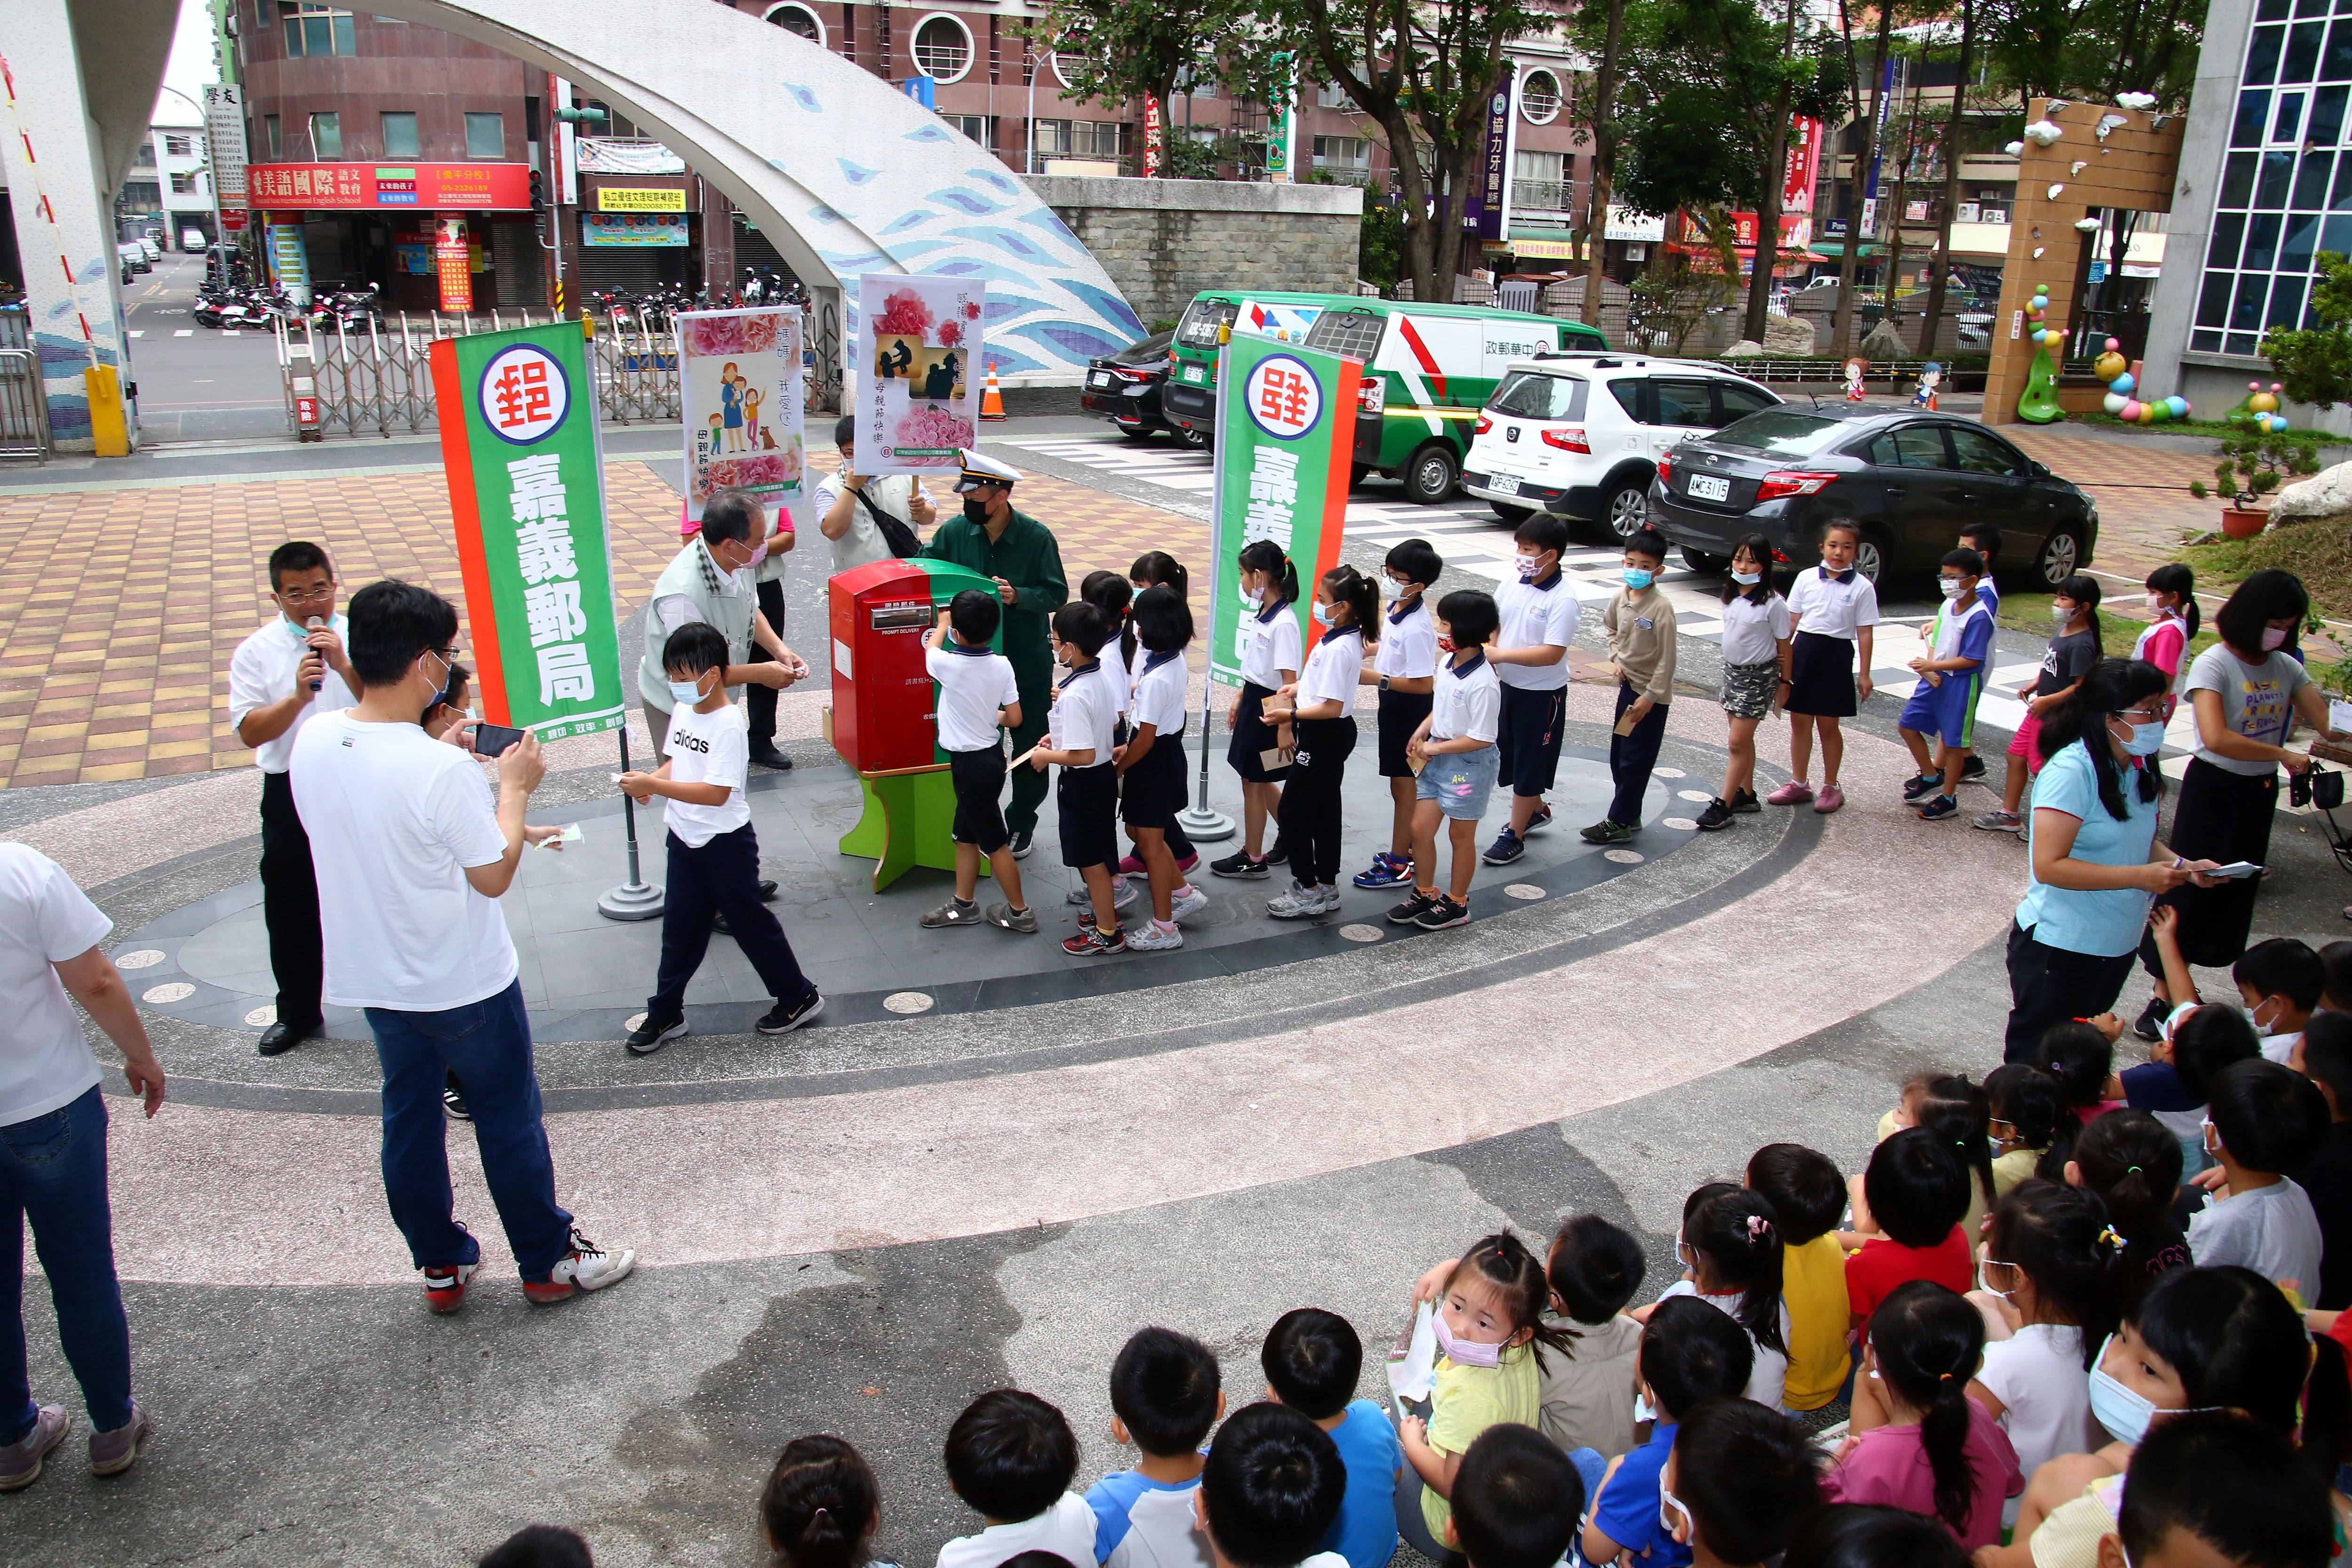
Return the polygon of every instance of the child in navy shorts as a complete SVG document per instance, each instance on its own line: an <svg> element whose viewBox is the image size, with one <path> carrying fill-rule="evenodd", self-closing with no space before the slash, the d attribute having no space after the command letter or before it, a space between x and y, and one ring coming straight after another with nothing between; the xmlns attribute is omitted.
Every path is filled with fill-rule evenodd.
<svg viewBox="0 0 2352 1568"><path fill-rule="evenodd" d="M1151 587L1135 599L1131 621L1140 658L1129 706L1133 732L1114 752L1114 768L1120 781L1120 811L1150 879L1153 913L1128 937L1128 946L1139 951L1173 951L1182 945L1178 921L1206 908L1208 898L1186 880L1170 839L1185 800L1186 769L1183 744L1187 673L1184 652L1194 632L1192 616L1181 596L1168 587Z"/></svg>
<svg viewBox="0 0 2352 1568"><path fill-rule="evenodd" d="M1993 626L1989 607L1975 592L1983 569L1982 558L1972 549L1958 548L1945 553L1940 567L1939 584L1946 604L1934 623L1928 651L1909 664L1921 679L1907 700L1898 723L1919 773L1905 786L1905 799L1916 805L1921 820L1943 820L1958 815L1957 786L1972 742L1976 705L1992 644ZM1930 735L1943 742L1940 765L1930 751Z"/></svg>
<svg viewBox="0 0 2352 1568"><path fill-rule="evenodd" d="M1060 766L1056 795L1064 864L1079 870L1090 896L1090 909L1081 917L1079 932L1062 944L1074 957L1125 952L1126 939L1116 914L1110 867L1117 859L1118 782L1112 757L1122 683L1097 657L1112 633L1108 617L1095 605L1079 603L1062 605L1052 617L1052 647L1055 658L1068 672L1056 689L1049 734L1030 757L1033 767Z"/></svg>
<svg viewBox="0 0 2352 1568"><path fill-rule="evenodd" d="M1389 781L1393 811L1391 846L1352 879L1359 888L1384 889L1411 882L1412 830L1416 797L1415 773L1406 749L1430 710L1439 656L1433 622L1423 595L1444 572L1444 562L1429 542L1417 538L1402 541L1390 550L1383 563L1394 594L1389 609L1370 629L1378 642L1362 678L1377 684L1379 694L1377 726L1380 773Z"/></svg>
<svg viewBox="0 0 2352 1568"><path fill-rule="evenodd" d="M967 589L955 595L927 641L926 668L939 688L936 707L940 746L947 752L957 805L950 834L955 846L956 888L950 901L919 917L919 925L932 929L988 923L1015 932L1034 933L1039 928L1034 910L1024 904L1023 887L999 800L1007 773L1000 730L1022 724L1022 711L1013 665L990 647L1001 623L1002 609L995 595ZM984 856L1007 899L982 912L975 900L979 867Z"/></svg>
<svg viewBox="0 0 2352 1568"><path fill-rule="evenodd" d="M1498 739L1500 777L1512 790L1510 822L1484 855L1487 864L1508 865L1523 855L1525 836L1550 825L1551 812L1543 796L1554 783L1563 731L1568 650L1581 617L1579 603L1559 565L1568 537L1563 519L1538 511L1519 523L1516 535L1516 579L1503 584L1494 596L1500 624L1486 657L1501 686Z"/></svg>
<svg viewBox="0 0 2352 1568"><path fill-rule="evenodd" d="M1496 634L1498 615L1493 598L1480 590L1456 590L1441 600L1435 612L1439 647L1449 658L1436 678L1432 710L1409 743L1408 753L1417 765L1412 893L1387 912L1388 921L1433 930L1464 923L1470 919L1466 900L1476 865L1475 837L1498 776L1497 732L1502 694L1485 647ZM1441 818L1448 822L1454 854L1449 893L1437 891L1436 830Z"/></svg>

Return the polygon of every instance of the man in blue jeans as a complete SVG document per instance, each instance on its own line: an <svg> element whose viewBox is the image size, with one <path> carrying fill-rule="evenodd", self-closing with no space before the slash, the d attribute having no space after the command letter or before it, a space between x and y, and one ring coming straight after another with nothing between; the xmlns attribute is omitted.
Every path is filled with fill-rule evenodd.
<svg viewBox="0 0 2352 1568"><path fill-rule="evenodd" d="M545 769L537 738L529 734L501 755L495 807L472 752L470 721L432 738L418 721L444 692L456 655L457 611L430 589L387 580L364 587L349 602L347 653L363 692L355 707L315 719L298 735L290 767L294 796L309 835L320 892L327 1003L364 1009L382 1064L383 1171L390 1210L408 1243L433 1311L457 1311L479 1262L479 1245L454 1215L442 1100L446 1073L462 1082L486 1178L530 1302L548 1304L618 1281L634 1268L634 1251L607 1252L587 1242L558 1204L516 954L498 900L512 883L525 842L556 831L525 827L524 810Z"/></svg>
<svg viewBox="0 0 2352 1568"><path fill-rule="evenodd" d="M68 1434L72 1418L62 1407L32 1403L22 1317L23 1235L28 1220L57 1316L62 1349L81 1386L92 1429L89 1463L96 1475L116 1475L132 1466L150 1423L131 1394L127 1322L114 1268L100 1071L68 997L78 999L123 1053L125 1079L152 1117L164 1099L164 1078L121 977L98 946L112 924L55 863L24 844L0 843L0 1015L9 1021L0 1037L0 1492L20 1489L37 1479L47 1457Z"/></svg>

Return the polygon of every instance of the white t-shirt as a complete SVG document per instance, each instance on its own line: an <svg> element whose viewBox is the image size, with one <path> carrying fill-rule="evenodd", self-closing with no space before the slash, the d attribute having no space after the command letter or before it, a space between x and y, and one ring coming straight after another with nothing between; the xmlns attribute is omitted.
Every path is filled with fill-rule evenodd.
<svg viewBox="0 0 2352 1568"><path fill-rule="evenodd" d="M729 702L709 714L683 703L673 712L665 750L670 760L670 779L676 783L723 784L730 791L725 802L716 805L703 805L664 797L664 818L666 829L689 847L701 847L717 836L748 826L751 813L743 791L748 774L748 719L742 707Z"/></svg>
<svg viewBox="0 0 2352 1568"><path fill-rule="evenodd" d="M1791 616L1788 601L1775 591L1761 605L1751 601L1743 592L1724 605L1722 615L1721 652L1725 665L1751 665L1778 660L1778 642L1791 637Z"/></svg>
<svg viewBox="0 0 2352 1568"><path fill-rule="evenodd" d="M57 864L26 845L0 842L0 1005L8 1022L0 1034L0 1127L28 1121L70 1104L100 1082L100 1070L70 1000L52 965L89 952L112 930L112 923Z"/></svg>
<svg viewBox="0 0 2352 1568"><path fill-rule="evenodd" d="M1055 1553L1079 1568L1094 1563L1097 1520L1091 1508L1081 1495L1066 1492L1047 1510L1024 1521L990 1525L976 1534L951 1539L939 1551L937 1568L993 1568L1022 1552L1037 1550Z"/></svg>
<svg viewBox="0 0 2352 1568"><path fill-rule="evenodd" d="M1281 671L1297 672L1301 668L1302 637L1293 606L1286 602L1268 611L1261 611L1241 623L1245 640L1241 667L1244 680L1272 690L1285 683Z"/></svg>
<svg viewBox="0 0 2352 1568"><path fill-rule="evenodd" d="M497 995L518 978L519 963L499 904L473 889L464 869L499 862L507 851L492 794L472 752L431 738L414 723L361 721L347 711L326 715L304 728L293 751L290 779L318 875L327 1002L342 1007L442 1012Z"/></svg>
<svg viewBox="0 0 2352 1568"><path fill-rule="evenodd" d="M939 686L936 717L940 745L950 752L1002 750L998 711L1019 701L1019 691L1011 661L984 646L968 647L955 642L951 632L948 642L940 648L927 650L925 668Z"/></svg>
<svg viewBox="0 0 2352 1568"><path fill-rule="evenodd" d="M2021 1471L2030 1476L2041 1464L2062 1455L2096 1451L2109 1439L2090 1414L2088 1374L2084 1365L2082 1329L2076 1325L2027 1324L2008 1340L1987 1342L1978 1378L2006 1407L2000 1422L2015 1450ZM2010 1499L2011 1510L2020 1500Z"/></svg>
<svg viewBox="0 0 2352 1568"><path fill-rule="evenodd" d="M1765 1346L1749 1333L1753 1356L1750 1377L1743 1392L1745 1397L1776 1410L1782 1408L1788 1363L1787 1353ZM1661 1293L1660 1301L1676 1296L1692 1296L1736 1318L1744 1292L1713 1294L1701 1292L1692 1280L1679 1280ZM1785 1299L1780 1306L1779 1326L1783 1345L1787 1344L1790 1330L1790 1319Z"/></svg>
<svg viewBox="0 0 2352 1568"><path fill-rule="evenodd" d="M1430 740L1469 738L1491 743L1498 734L1499 685L1493 664L1480 652L1458 657L1440 673L1434 682Z"/></svg>
<svg viewBox="0 0 2352 1568"><path fill-rule="evenodd" d="M852 499L848 525L840 538L826 541L831 552L831 573L836 574L873 562L895 558L869 509L861 501ZM914 530L909 505L919 480L913 475L870 477L863 491L887 513ZM814 488L814 503L816 515L821 521L845 489L837 472L821 478Z"/></svg>
<svg viewBox="0 0 2352 1568"><path fill-rule="evenodd" d="M2262 1037L2259 1042L2259 1048L2263 1059L2284 1065L2289 1065L2295 1047L2300 1044L2304 1037L2303 1030L2285 1034L2276 1034Z"/></svg>
<svg viewBox="0 0 2352 1568"><path fill-rule="evenodd" d="M1434 675L1438 661L1437 636L1425 593L1415 596L1400 619L1392 606L1375 629L1379 638L1374 657L1374 674L1391 678L1424 679Z"/></svg>
<svg viewBox="0 0 2352 1568"><path fill-rule="evenodd" d="M2209 1198L2206 1206L2189 1217L2186 1237L2193 1261L2200 1267L2241 1265L2273 1281L2293 1279L2305 1290L2315 1290L2322 1259L2323 1234L2308 1194L2293 1180L2282 1178L2277 1183L2216 1201Z"/></svg>
<svg viewBox="0 0 2352 1568"><path fill-rule="evenodd" d="M1499 584L1495 595L1500 628L1492 647L1513 649L1540 646L1570 647L1580 618L1580 606L1563 574L1555 570L1553 576L1543 585L1515 581ZM1522 690L1563 690L1570 676L1565 655L1558 662L1544 666L1509 665L1496 667L1495 672L1501 683Z"/></svg>
<svg viewBox="0 0 2352 1568"><path fill-rule="evenodd" d="M1298 681L1297 701L1300 706L1336 700L1340 705L1339 717L1350 717L1360 680L1364 643L1359 628L1347 628L1326 634L1307 656Z"/></svg>
<svg viewBox="0 0 2352 1568"><path fill-rule="evenodd" d="M1114 664L1098 659L1094 665L1065 678L1053 708L1050 724L1054 751L1093 750L1093 758L1086 767L1110 763L1123 684Z"/></svg>
<svg viewBox="0 0 2352 1568"><path fill-rule="evenodd" d="M1181 736L1187 720L1188 671L1181 648L1156 655L1139 647L1138 671L1130 700L1129 717L1133 725L1153 724L1156 737Z"/></svg>
<svg viewBox="0 0 2352 1568"><path fill-rule="evenodd" d="M293 688L299 664L308 648L308 631L279 616L244 638L233 654L228 672L230 724L235 728L251 712L282 700ZM350 708L357 700L344 678L328 668L319 689L296 712L292 724L278 736L255 748L255 763L264 773L286 773L296 736L312 716ZM348 639L348 622L338 615L331 619L331 630Z"/></svg>
<svg viewBox="0 0 2352 1568"><path fill-rule="evenodd" d="M1792 584L1787 601L1791 615L1798 619L1797 630L1853 641L1857 640L1859 628L1877 625L1879 613L1874 586L1856 570L1849 582L1842 584L1817 568L1801 572Z"/></svg>

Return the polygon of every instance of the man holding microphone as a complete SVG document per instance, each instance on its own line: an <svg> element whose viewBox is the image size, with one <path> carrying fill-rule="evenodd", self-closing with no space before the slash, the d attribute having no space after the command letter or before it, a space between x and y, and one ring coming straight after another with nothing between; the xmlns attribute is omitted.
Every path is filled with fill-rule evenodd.
<svg viewBox="0 0 2352 1568"><path fill-rule="evenodd" d="M320 546L298 540L279 545L268 559L272 599L280 613L243 641L232 656L228 673L230 719L241 742L253 749L263 777L260 876L272 971L278 986L275 1021L262 1034L257 1049L264 1058L282 1054L322 1029L322 962L319 898L310 844L289 785L289 766L296 736L310 718L352 707L361 689L344 648L348 622L335 611L336 584L330 559Z"/></svg>

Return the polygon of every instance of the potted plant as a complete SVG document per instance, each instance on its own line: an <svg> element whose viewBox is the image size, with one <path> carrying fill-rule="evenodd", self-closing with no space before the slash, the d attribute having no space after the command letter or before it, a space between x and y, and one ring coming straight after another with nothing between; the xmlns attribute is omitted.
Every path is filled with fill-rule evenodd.
<svg viewBox="0 0 2352 1568"><path fill-rule="evenodd" d="M2210 489L2201 481L2190 481L2190 492L2200 500L2217 496L2223 501L2222 531L2230 538L2249 538L2262 531L2266 523L2268 496L2288 479L2318 473L2319 465L2306 444L2242 426L2222 438L2222 460L2215 466L2216 484Z"/></svg>

